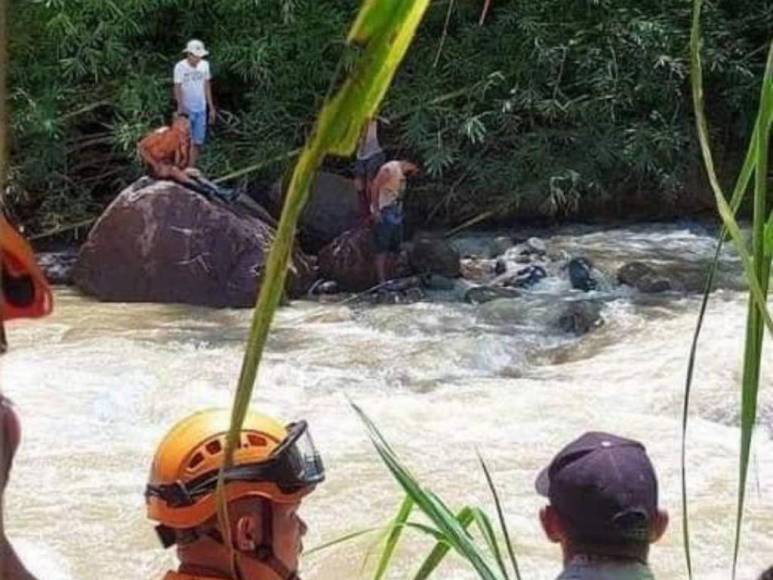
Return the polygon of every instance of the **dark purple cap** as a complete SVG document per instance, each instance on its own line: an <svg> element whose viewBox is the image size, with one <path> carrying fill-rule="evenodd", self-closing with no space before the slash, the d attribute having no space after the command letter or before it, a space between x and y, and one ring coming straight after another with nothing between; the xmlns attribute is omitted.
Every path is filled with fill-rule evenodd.
<svg viewBox="0 0 773 580"><path fill-rule="evenodd" d="M537 492L546 497L570 529L575 539L596 543L643 544L648 543L649 527L657 513L658 499L658 486L654 469L643 445L636 441L601 432L588 432L562 449L538 476L535 485Z"/></svg>

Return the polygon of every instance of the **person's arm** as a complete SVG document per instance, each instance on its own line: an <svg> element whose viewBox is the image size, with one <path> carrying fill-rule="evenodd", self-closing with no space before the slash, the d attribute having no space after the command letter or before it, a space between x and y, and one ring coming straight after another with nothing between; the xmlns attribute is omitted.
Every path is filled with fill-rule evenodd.
<svg viewBox="0 0 773 580"><path fill-rule="evenodd" d="M176 103L177 113L183 113L182 88L182 71L179 64L175 66L173 75L174 89L174 96Z"/></svg>
<svg viewBox="0 0 773 580"><path fill-rule="evenodd" d="M209 122L210 124L214 124L216 117L216 109L214 105L212 94L211 85L211 75L209 65L208 63L207 65L205 81L205 95L207 103Z"/></svg>

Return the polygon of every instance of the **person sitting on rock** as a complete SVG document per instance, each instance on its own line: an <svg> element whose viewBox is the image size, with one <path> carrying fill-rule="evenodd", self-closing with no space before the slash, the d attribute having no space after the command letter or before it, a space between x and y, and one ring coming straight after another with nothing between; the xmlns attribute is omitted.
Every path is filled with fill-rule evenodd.
<svg viewBox="0 0 773 580"><path fill-rule="evenodd" d="M139 156L146 165L151 176L156 179L171 179L184 184L193 183L191 167L189 169L191 131L190 124L187 114L183 113L175 115L171 126L165 126L155 130L143 138L138 145Z"/></svg>
<svg viewBox="0 0 773 580"><path fill-rule="evenodd" d="M190 153L191 125L186 113L177 113L174 118L172 124L153 131L144 137L138 144L138 154L147 167L150 175L155 179L175 181L209 198L217 197L226 201L233 201L237 194L233 191L218 187L204 178L199 170L190 166Z"/></svg>
<svg viewBox="0 0 773 580"><path fill-rule="evenodd" d="M403 238L403 198L406 187L407 178L418 173L417 165L407 161L394 160L383 165L373 181L371 193L371 214L375 222L373 231L376 250L375 264L378 276L379 284L384 284L386 280L386 262L389 254L399 254Z"/></svg>
<svg viewBox="0 0 773 580"><path fill-rule="evenodd" d="M378 121L372 118L364 127L358 144L356 161L354 165L354 183L359 196L360 212L364 218L370 217L370 201L372 194L372 187L373 181L381 167L385 162L385 155L378 141Z"/></svg>
<svg viewBox="0 0 773 580"><path fill-rule="evenodd" d="M564 570L556 580L654 580L647 562L650 544L660 539L668 526L668 514L658 509L658 485L655 471L643 445L636 441L601 432L588 432L562 449L536 479L536 491L551 502L539 512L542 526L550 541L560 544L563 552Z"/></svg>
<svg viewBox="0 0 773 580"><path fill-rule="evenodd" d="M225 409L212 409L197 413L182 420L164 437L155 454L146 491L147 512L149 519L159 522L156 531L165 548L176 544L180 561L179 572L168 572L163 580L205 580L228 579L251 580L299 580L298 567L306 526L297 513L302 501L324 478L324 467L304 421L283 426L271 417L252 412L246 416L231 467L224 471L224 496L227 502L228 528L224 529L218 519L215 493L219 472L225 460L226 438L230 428L231 412Z"/></svg>
<svg viewBox="0 0 773 580"><path fill-rule="evenodd" d="M0 260L2 267L2 276L0 284L0 352L4 352L6 348L4 322L11 319L39 317L50 313L52 306L52 296L50 288L35 260L34 254L28 244L0 213ZM0 578L11 580L34 580L17 555L5 534L3 522L3 493L9 481L13 460L21 438L21 430L19 418L8 399L0 393Z"/></svg>

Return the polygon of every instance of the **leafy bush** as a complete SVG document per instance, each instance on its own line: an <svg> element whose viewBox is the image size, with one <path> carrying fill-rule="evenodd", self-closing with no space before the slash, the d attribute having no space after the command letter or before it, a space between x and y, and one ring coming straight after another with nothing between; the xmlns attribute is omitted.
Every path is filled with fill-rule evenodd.
<svg viewBox="0 0 773 580"><path fill-rule="evenodd" d="M697 151L692 133L688 75L689 5L677 2L592 0L494 1L483 27L478 24L483 2L476 0L435 0L431 7L383 112L394 121L383 132L391 154L417 158L428 173L410 202L415 216L436 221L460 221L487 209L503 215L575 215L596 207L625 210L629 194L645 192L655 208L666 202L676 208L690 197L688 167ZM171 111L171 68L188 38L201 37L212 51L216 101L223 113L202 162L207 172L218 176L284 154L302 143L343 56L344 70L357 54L344 44L345 29L359 3L351 0L11 0L11 98L13 110L13 202L17 210L36 216L42 228L93 215L141 171L134 160L134 142L147 130L166 121ZM711 4L704 13L706 84L718 104L708 103L720 141L731 154L749 137L754 107L751 98L763 72L765 35L773 26L773 10L769 3L741 0ZM253 177L263 184L274 180L286 169L283 163L271 163Z"/></svg>

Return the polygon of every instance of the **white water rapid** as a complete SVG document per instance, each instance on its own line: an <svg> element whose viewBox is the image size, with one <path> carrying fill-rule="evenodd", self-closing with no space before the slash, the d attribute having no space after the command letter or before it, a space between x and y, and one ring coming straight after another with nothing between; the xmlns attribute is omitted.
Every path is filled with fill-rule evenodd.
<svg viewBox="0 0 773 580"><path fill-rule="evenodd" d="M639 439L647 445L661 481L661 503L672 515L666 539L652 549L651 562L660 580L686 579L681 533L680 488L680 435L685 367L701 296L676 292L652 297L620 289L604 296L604 326L581 338L562 335L547 324L566 300L579 295L565 283L546 279L523 299L501 300L477 306L440 300L400 306L324 305L300 301L279 311L254 397L255 407L287 420L307 418L328 469L328 480L305 502L301 513L311 528L304 544L309 548L352 531L386 523L402 499L397 487L375 454L347 398L364 407L418 478L454 506L476 504L495 514L476 455L477 448L493 468L525 580L553 579L560 568L559 550L542 535L536 515L543 502L533 490L534 476L561 446L585 430L605 430ZM251 312L164 305L95 303L69 290L59 290L51 318L9 325L10 350L1 360L0 387L15 403L23 423L23 439L6 499L8 534L41 579L128 580L160 578L174 562L173 553L162 550L144 513L143 490L155 445L176 420L201 407L230 405ZM738 263L729 253L723 261L720 288L712 297L699 353L689 431L688 466L695 578L706 580L729 578L737 491L739 434L739 385L746 306ZM637 259L698 279L713 250L713 238L696 225L646 225L605 231L563 230L546 240L550 248L589 257L610 274L623 262ZM773 351L768 345L748 494L738 579L752 579L773 560ZM304 562L304 579L364 578L363 562L375 535L308 556ZM408 578L431 544L412 531L406 533L391 578ZM436 574L441 579L475 578L463 561L451 556ZM469 250L491 238L470 236L461 244Z"/></svg>

